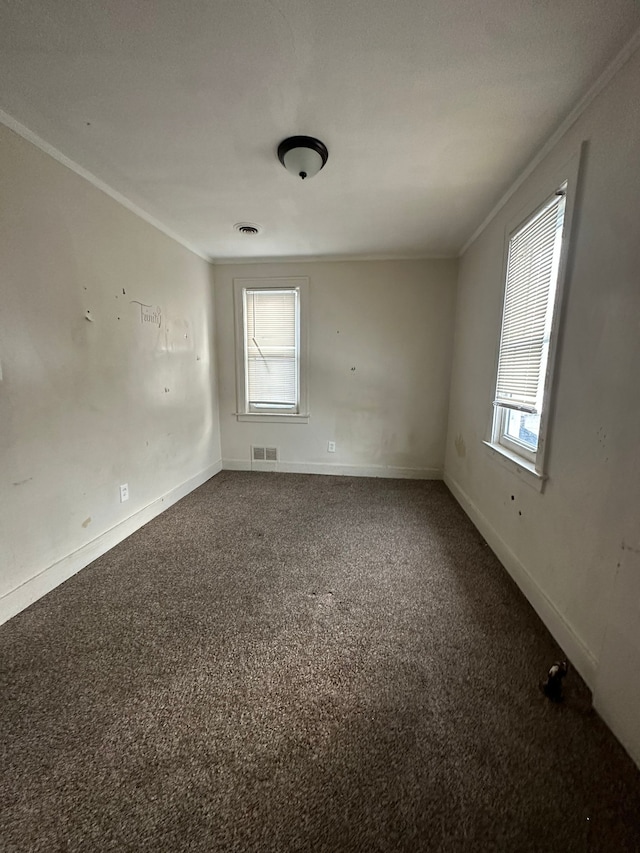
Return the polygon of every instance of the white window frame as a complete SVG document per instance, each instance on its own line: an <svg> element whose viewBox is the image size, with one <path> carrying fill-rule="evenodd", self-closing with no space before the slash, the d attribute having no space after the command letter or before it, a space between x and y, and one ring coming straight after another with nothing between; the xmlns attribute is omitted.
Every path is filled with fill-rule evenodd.
<svg viewBox="0 0 640 853"><path fill-rule="evenodd" d="M309 279L305 277L285 277L281 278L233 278L236 343L236 379L237 407L236 416L238 421L282 423L309 423L308 400L308 307ZM245 358L245 319L244 312L246 290L254 291L259 290L296 290L298 295L298 330L297 353L298 390L297 412L251 411L247 399L246 363Z"/></svg>
<svg viewBox="0 0 640 853"><path fill-rule="evenodd" d="M502 268L503 299L498 328L493 390L489 431L489 439L484 442L491 450L496 458L501 460L517 473L523 475L530 484L541 490L548 475L545 466L548 443L550 419L553 405L553 379L567 272L581 155L584 146L546 182L546 190L529 196L529 201L507 224L505 230L504 253ZM565 194L565 204L561 246L553 304L548 330L549 342L542 384L538 446L535 451L523 444L505 436L507 415L510 409L494 405L499 351L501 340L509 246L511 238L549 202L561 189Z"/></svg>

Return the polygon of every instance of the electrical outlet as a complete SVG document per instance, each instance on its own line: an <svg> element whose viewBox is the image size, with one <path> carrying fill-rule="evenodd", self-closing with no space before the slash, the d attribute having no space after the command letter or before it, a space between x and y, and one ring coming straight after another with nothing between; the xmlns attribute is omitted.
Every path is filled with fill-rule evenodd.
<svg viewBox="0 0 640 853"><path fill-rule="evenodd" d="M328 441L327 450L327 451L332 453L337 451L336 450L336 443L333 441Z"/></svg>
<svg viewBox="0 0 640 853"><path fill-rule="evenodd" d="M123 502L127 501L129 498L129 493L128 484L120 484L120 501Z"/></svg>

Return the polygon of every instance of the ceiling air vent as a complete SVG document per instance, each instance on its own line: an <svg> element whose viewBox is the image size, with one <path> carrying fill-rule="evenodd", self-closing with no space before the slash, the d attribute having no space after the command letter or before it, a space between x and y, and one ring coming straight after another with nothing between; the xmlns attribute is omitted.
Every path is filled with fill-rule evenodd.
<svg viewBox="0 0 640 853"><path fill-rule="evenodd" d="M245 235L250 236L256 235L260 233L260 226L253 223L241 222L236 224L232 227L238 232Z"/></svg>

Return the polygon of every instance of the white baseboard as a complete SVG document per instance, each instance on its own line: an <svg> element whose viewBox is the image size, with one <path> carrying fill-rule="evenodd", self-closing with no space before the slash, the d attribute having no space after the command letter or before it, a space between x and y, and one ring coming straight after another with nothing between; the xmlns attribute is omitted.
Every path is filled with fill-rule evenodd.
<svg viewBox="0 0 640 853"><path fill-rule="evenodd" d="M278 461L276 471L284 473L294 473L344 476L432 480L436 479L441 480L443 476L442 469L428 468L407 468L377 465L363 466L335 463L305 463ZM251 464L251 460L229 459L223 459L222 464L223 470L247 471L256 470Z"/></svg>
<svg viewBox="0 0 640 853"><path fill-rule="evenodd" d="M77 550L57 561L0 598L0 624L4 623L75 574L129 536L159 514L208 480L223 469L222 462L219 460L128 517Z"/></svg>
<svg viewBox="0 0 640 853"><path fill-rule="evenodd" d="M525 596L554 638L564 651L568 658L590 688L594 689L597 659L587 647L528 571L516 555L501 538L495 529L454 479L445 473L444 481L452 493Z"/></svg>

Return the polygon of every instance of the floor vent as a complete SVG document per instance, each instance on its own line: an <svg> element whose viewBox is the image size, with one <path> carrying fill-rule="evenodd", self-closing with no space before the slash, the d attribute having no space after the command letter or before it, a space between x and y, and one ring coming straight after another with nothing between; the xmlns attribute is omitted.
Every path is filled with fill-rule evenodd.
<svg viewBox="0 0 640 853"><path fill-rule="evenodd" d="M274 447L251 446L251 470L258 471L273 471L277 470L278 453L278 449Z"/></svg>

